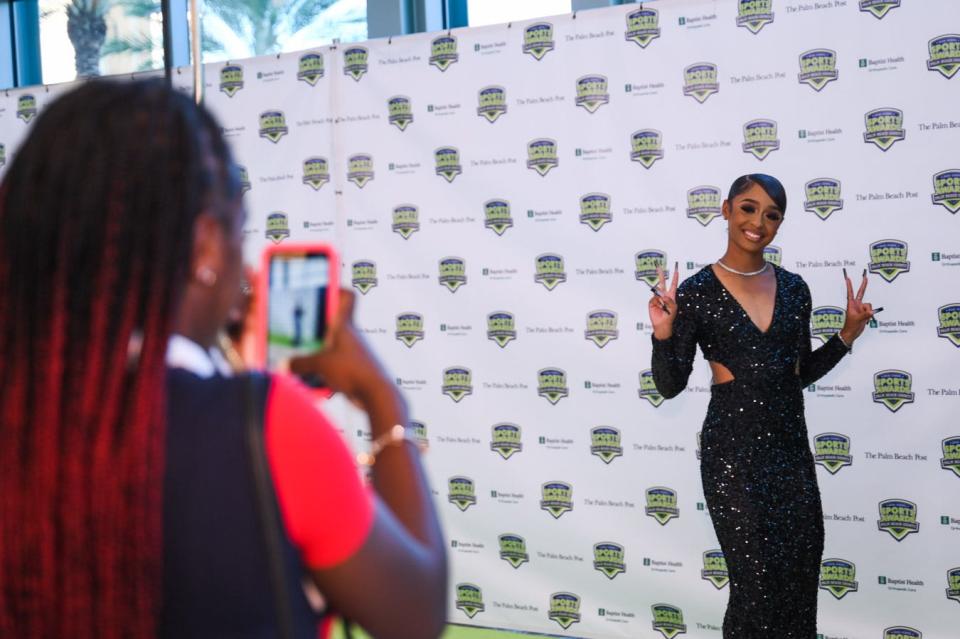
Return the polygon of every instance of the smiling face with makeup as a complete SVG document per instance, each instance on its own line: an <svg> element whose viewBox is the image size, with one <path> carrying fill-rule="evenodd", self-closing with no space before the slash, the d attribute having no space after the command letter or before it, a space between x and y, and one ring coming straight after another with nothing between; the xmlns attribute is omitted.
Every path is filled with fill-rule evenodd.
<svg viewBox="0 0 960 639"><path fill-rule="evenodd" d="M767 192L760 183L753 182L744 191L725 201L722 210L724 218L728 221L728 242L727 255L733 263L749 262L758 264L763 258L763 249L774 239L784 218L784 213L782 209Z"/></svg>

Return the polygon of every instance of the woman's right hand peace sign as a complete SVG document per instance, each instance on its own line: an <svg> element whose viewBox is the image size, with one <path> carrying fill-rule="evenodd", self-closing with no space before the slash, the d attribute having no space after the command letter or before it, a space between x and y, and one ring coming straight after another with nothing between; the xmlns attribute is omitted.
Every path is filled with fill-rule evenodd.
<svg viewBox="0 0 960 639"><path fill-rule="evenodd" d="M679 275L676 263L668 290L666 286L666 277L662 268L657 267L658 285L650 288L655 292L648 302L648 308L654 335L659 340L664 340L672 336L672 326L677 314L676 295Z"/></svg>

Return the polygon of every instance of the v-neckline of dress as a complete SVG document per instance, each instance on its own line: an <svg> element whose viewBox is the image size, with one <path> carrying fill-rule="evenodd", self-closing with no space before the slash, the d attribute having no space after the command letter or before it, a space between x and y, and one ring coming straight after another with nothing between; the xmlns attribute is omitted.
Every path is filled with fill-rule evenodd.
<svg viewBox="0 0 960 639"><path fill-rule="evenodd" d="M743 305L723 283L714 270L712 264L706 267L712 276L721 288L724 293L731 298L748 322L760 335L764 336L768 335L773 328L776 322L779 303L781 285L778 268L775 264L770 263L774 271L775 288L774 297L774 303L769 325L765 331L761 329L750 316Z"/></svg>

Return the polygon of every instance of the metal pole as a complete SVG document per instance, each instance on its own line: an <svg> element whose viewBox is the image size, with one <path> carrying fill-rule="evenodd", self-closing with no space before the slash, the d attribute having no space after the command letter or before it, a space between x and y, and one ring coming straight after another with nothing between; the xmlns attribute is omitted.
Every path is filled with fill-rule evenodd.
<svg viewBox="0 0 960 639"><path fill-rule="evenodd" d="M198 6L199 0L190 0L191 34L191 39L192 61L194 72L194 95L196 103L199 104L203 101L203 68L201 55L200 26Z"/></svg>
<svg viewBox="0 0 960 639"><path fill-rule="evenodd" d="M164 59L164 65L165 77L168 85L172 84L173 51L172 53L173 41L173 33L171 19L170 4L170 0L162 0L161 5L161 11L163 27Z"/></svg>

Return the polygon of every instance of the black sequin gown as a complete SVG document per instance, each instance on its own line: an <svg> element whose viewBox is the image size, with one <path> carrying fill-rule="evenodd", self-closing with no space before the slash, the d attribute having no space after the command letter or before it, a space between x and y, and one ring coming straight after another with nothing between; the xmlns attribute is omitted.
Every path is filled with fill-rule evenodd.
<svg viewBox="0 0 960 639"><path fill-rule="evenodd" d="M849 351L836 335L816 350L811 352L809 326L811 299L807 285L800 276L775 267L777 285L772 323L766 333L761 332L717 277L709 265L678 286L678 312L670 339L653 341L652 372L658 391L668 399L685 389L698 343L706 359L724 364L736 379L712 386L711 397L701 436L701 475L706 501L730 575L729 603L723 624L723 639L815 639L818 580L824 533L820 496L805 423L802 389L828 372Z"/></svg>

